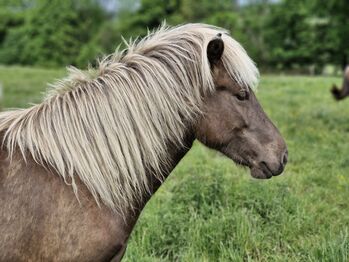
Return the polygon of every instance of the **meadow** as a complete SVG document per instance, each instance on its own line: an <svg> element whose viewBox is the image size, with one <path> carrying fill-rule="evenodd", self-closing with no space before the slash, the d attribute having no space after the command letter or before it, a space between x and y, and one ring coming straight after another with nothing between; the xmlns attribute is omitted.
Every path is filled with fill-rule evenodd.
<svg viewBox="0 0 349 262"><path fill-rule="evenodd" d="M333 83L340 85L342 80L338 77L319 77L267 75L262 77L257 95L264 109L280 130L288 145L289 151L289 162L283 175L264 181L252 179L248 170L237 166L230 160L216 152L209 150L197 142L188 154L181 162L146 207L131 237L124 261L332 261L349 261L349 100L338 103L332 99L329 89ZM0 81L4 87L4 108L27 107L31 103L39 102L48 83L65 75L64 70L37 69L18 67L0 67Z"/></svg>

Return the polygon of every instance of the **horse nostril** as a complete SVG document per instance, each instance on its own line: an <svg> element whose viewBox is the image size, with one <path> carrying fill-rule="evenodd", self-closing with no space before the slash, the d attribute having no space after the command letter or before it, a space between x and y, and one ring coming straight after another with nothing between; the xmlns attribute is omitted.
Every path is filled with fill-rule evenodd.
<svg viewBox="0 0 349 262"><path fill-rule="evenodd" d="M261 161L260 164L262 166L268 169L269 169L267 163L265 161Z"/></svg>
<svg viewBox="0 0 349 262"><path fill-rule="evenodd" d="M288 159L288 151L286 150L282 158L282 164L284 167L287 163Z"/></svg>

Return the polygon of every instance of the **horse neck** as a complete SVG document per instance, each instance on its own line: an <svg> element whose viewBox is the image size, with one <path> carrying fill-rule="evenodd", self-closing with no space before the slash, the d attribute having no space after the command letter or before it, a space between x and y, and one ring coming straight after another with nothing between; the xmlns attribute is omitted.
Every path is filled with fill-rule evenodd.
<svg viewBox="0 0 349 262"><path fill-rule="evenodd" d="M130 223L129 226L133 227L139 216L142 211L147 203L167 178L180 161L186 154L190 149L195 139L194 131L189 130L184 137L182 145L178 145L173 143L168 143L166 146L168 154L168 160L169 160L167 164L162 164L161 169L163 171L161 175L164 179L161 181L155 177L151 171L148 172L148 175L151 182L150 185L150 194L145 195L142 199L144 199L138 205L135 212L131 210L127 216L126 214L126 220Z"/></svg>

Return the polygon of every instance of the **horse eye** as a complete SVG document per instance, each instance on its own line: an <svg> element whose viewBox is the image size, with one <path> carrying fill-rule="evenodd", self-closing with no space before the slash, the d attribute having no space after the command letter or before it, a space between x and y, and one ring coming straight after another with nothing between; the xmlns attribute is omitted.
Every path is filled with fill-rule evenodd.
<svg viewBox="0 0 349 262"><path fill-rule="evenodd" d="M237 99L241 101L248 100L249 98L249 93L245 90L240 90L238 94L236 94Z"/></svg>
<svg viewBox="0 0 349 262"><path fill-rule="evenodd" d="M226 91L227 89L227 87L225 86L218 86L217 89L219 91Z"/></svg>

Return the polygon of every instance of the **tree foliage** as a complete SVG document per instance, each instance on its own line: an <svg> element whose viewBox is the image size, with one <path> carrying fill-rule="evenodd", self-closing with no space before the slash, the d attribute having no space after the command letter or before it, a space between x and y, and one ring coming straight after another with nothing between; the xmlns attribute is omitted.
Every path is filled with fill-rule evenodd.
<svg viewBox="0 0 349 262"><path fill-rule="evenodd" d="M89 41L92 35L97 31L105 16L103 11L97 3L87 0L82 0L78 1L68 0L63 1L57 0L51 0L49 1L41 0L33 2L33 7L27 9L24 13L24 23L18 26L9 29L6 33L6 37L2 43L2 48L0 52L0 61L8 64L17 63L31 65L35 65L52 66L68 64L74 64L82 46Z"/></svg>
<svg viewBox="0 0 349 262"><path fill-rule="evenodd" d="M319 73L326 64L343 65L348 63L349 51L349 5L346 0L311 0L307 1L297 0L247 0L243 1L221 0L214 1L208 0L121 0L117 1L117 11L109 9L106 0L14 0L8 1L0 0L0 63L54 66L72 64L84 66L102 54L113 52L122 41L122 37L127 39L145 35L148 29L159 27L164 20L171 25L192 22L204 22L223 27L229 30L234 38L240 41L260 67L279 69L316 68Z"/></svg>

